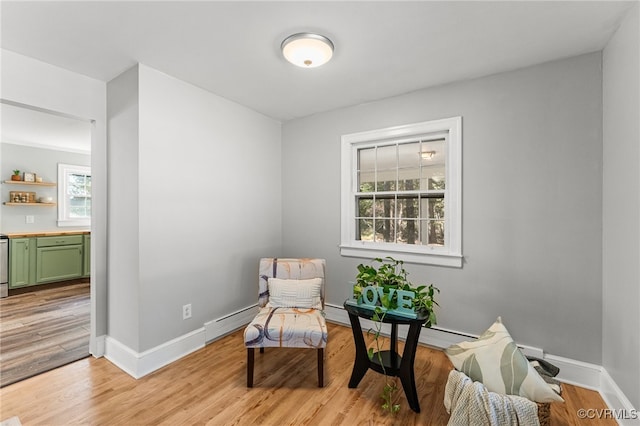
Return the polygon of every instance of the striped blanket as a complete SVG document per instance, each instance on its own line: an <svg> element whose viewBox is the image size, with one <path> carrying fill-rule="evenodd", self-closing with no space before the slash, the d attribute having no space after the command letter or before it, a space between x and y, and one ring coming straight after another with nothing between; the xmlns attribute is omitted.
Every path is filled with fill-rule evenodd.
<svg viewBox="0 0 640 426"><path fill-rule="evenodd" d="M482 383L473 381L463 373L453 369L449 375L445 390L444 404L447 411L451 416L447 425L452 426L486 425L495 426L540 426L536 403L522 397L513 395L504 395L488 391Z"/></svg>

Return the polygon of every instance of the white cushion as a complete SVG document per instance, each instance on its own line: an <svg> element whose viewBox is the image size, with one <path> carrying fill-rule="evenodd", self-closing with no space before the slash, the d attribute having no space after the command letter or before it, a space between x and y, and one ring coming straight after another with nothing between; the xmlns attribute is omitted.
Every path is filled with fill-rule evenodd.
<svg viewBox="0 0 640 426"><path fill-rule="evenodd" d="M264 347L322 348L326 347L327 337L327 329L322 310L297 308L272 308L264 307L247 327L244 334L245 346L249 348Z"/></svg>
<svg viewBox="0 0 640 426"><path fill-rule="evenodd" d="M281 308L291 308L322 309L321 290L323 278L301 279L290 279L268 278L269 301L266 307Z"/></svg>
<svg viewBox="0 0 640 426"><path fill-rule="evenodd" d="M544 380L535 370L520 351L499 317L496 322L475 341L465 342L453 345L446 349L446 353L456 369L462 372L475 381L483 383L489 391L510 395L518 395L534 401L543 403L563 400Z"/></svg>

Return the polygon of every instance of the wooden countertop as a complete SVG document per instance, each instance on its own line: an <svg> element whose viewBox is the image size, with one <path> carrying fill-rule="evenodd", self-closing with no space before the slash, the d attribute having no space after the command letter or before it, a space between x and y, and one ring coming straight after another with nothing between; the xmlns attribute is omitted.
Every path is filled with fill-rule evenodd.
<svg viewBox="0 0 640 426"><path fill-rule="evenodd" d="M90 230L74 230L72 231L52 231L30 232L25 232L5 233L10 238L22 238L37 237L56 236L75 235L79 235L90 234Z"/></svg>

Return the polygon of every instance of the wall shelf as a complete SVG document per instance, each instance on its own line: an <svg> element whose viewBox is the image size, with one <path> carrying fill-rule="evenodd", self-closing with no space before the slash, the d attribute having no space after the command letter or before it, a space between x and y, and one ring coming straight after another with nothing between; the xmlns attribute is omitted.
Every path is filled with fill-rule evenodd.
<svg viewBox="0 0 640 426"><path fill-rule="evenodd" d="M5 180L4 183L7 184L25 185L42 186L56 186L57 184L53 182L31 182L19 181Z"/></svg>
<svg viewBox="0 0 640 426"><path fill-rule="evenodd" d="M56 203L37 203L39 202L33 203L28 202L22 203L9 202L5 202L2 204L9 206L55 206L58 204Z"/></svg>

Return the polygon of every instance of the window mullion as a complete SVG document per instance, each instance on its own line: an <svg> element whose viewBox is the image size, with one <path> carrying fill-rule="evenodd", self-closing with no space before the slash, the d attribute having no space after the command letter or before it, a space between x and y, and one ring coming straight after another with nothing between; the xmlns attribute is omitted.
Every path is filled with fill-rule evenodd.
<svg viewBox="0 0 640 426"><path fill-rule="evenodd" d="M376 204L378 188L378 146L374 146L374 185L373 189L372 212L372 240L375 244L377 241L377 235L376 231L377 227L377 221Z"/></svg>

